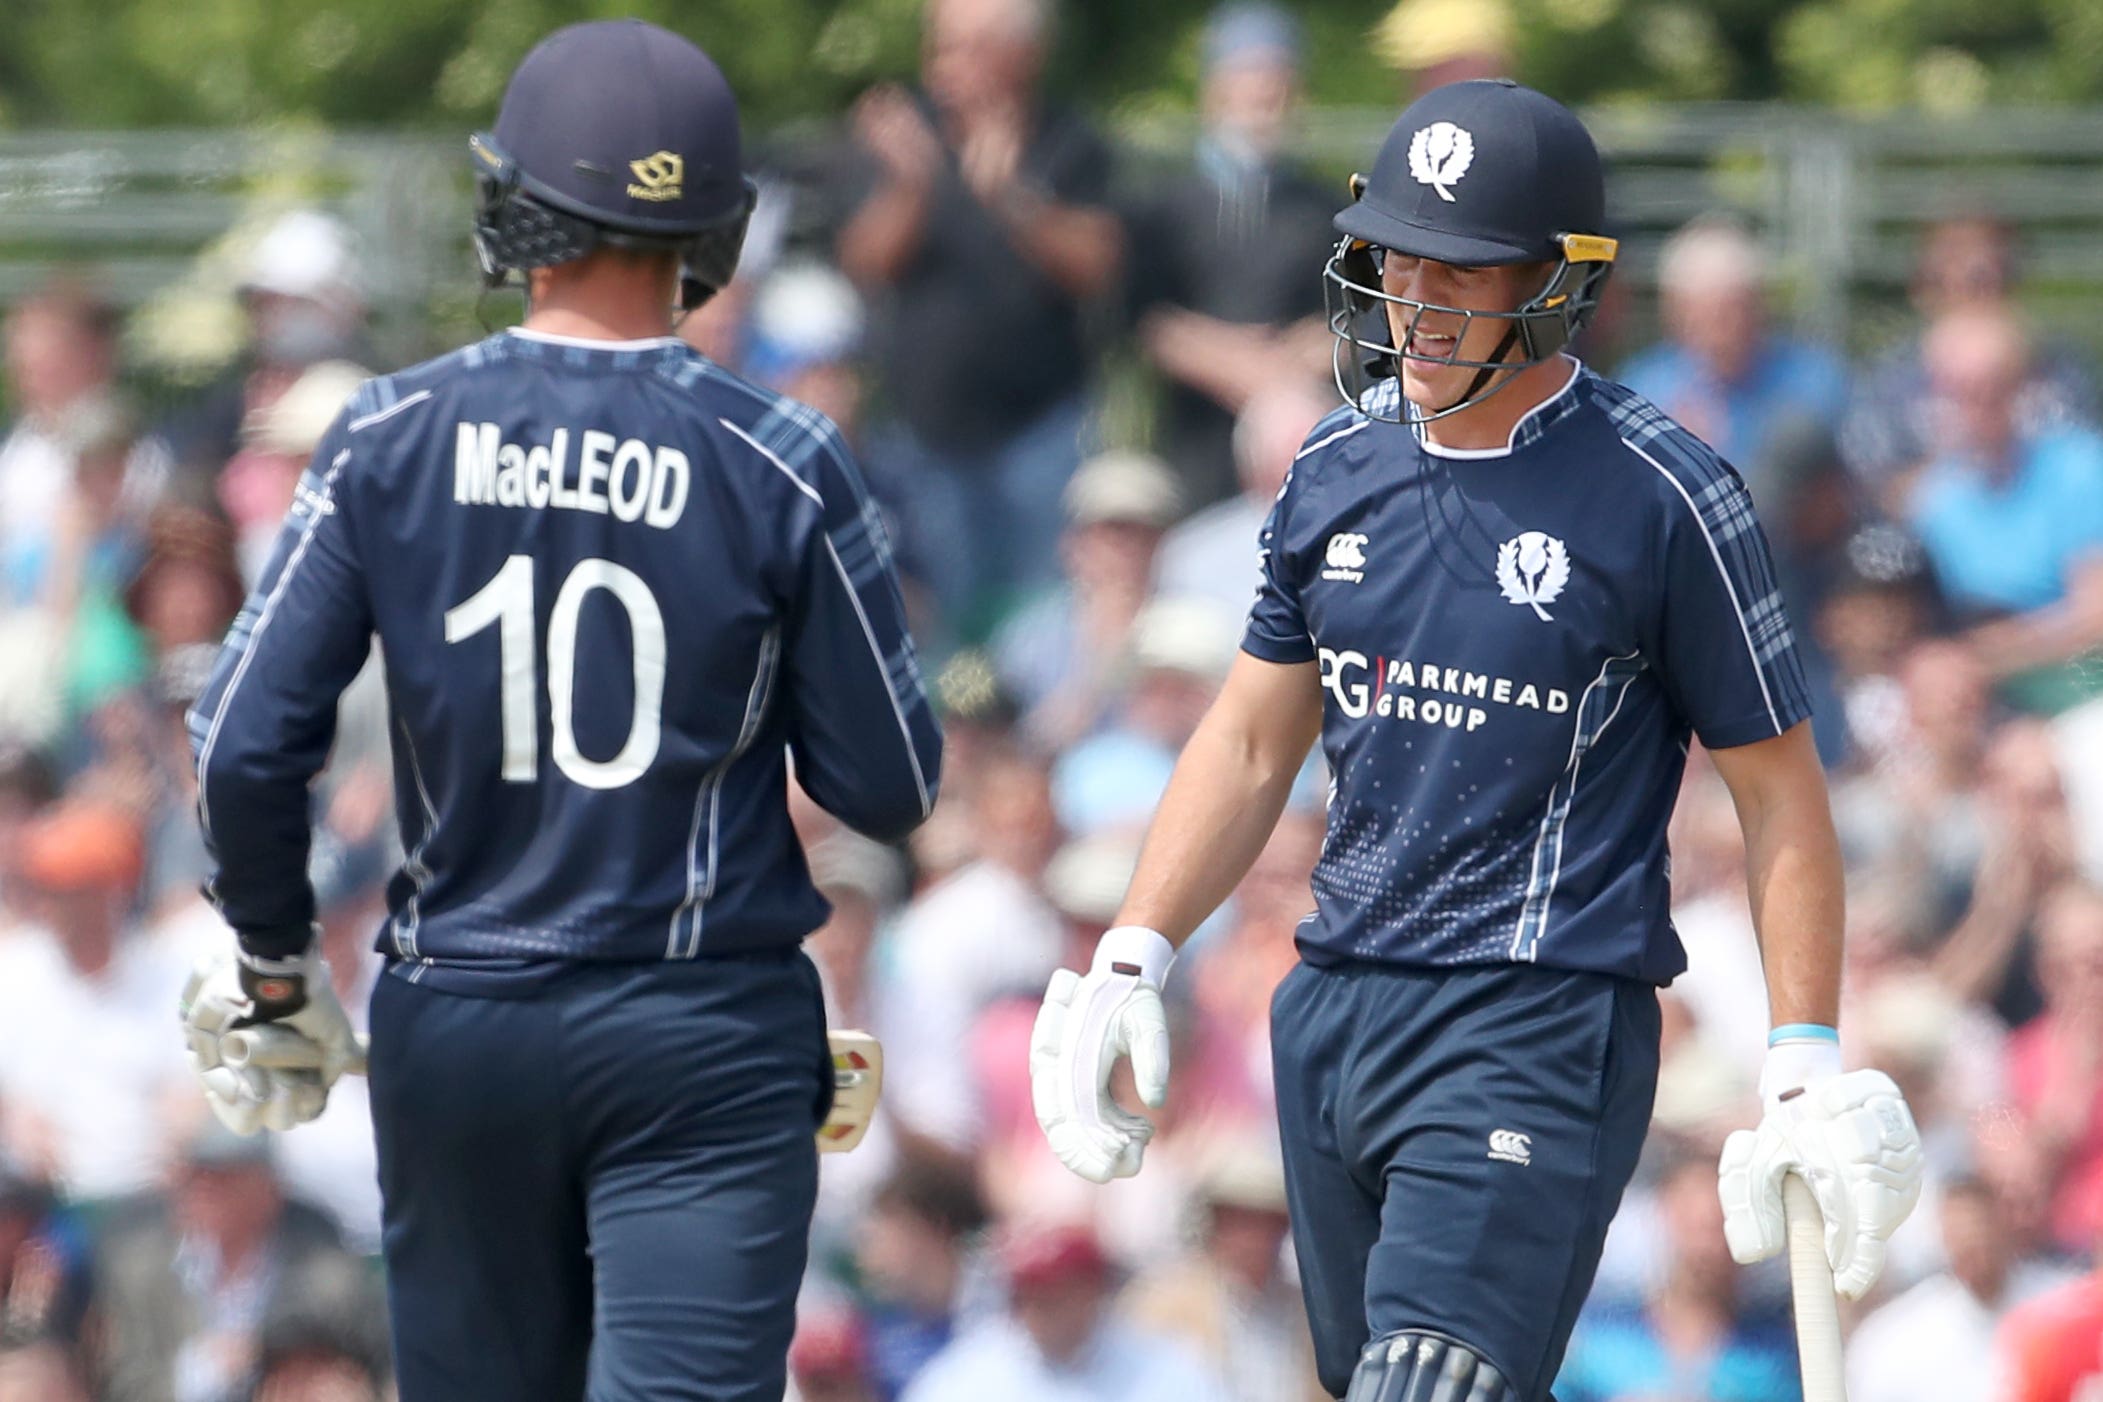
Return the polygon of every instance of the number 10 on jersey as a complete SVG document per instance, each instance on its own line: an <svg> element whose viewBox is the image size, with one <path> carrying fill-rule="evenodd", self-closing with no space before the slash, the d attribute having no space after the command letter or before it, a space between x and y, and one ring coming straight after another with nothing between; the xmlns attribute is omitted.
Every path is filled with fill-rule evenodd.
<svg viewBox="0 0 2103 1402"><path fill-rule="evenodd" d="M549 615L546 645L553 759L558 769L573 782L593 789L618 789L646 773L659 748L667 641L660 608L647 584L630 569L601 557L579 561L560 587ZM539 777L535 685L538 671L533 557L513 554L486 585L444 615L445 640L451 645L498 625L502 754L501 777L507 782L532 783ZM584 756L578 746L574 725L575 657L582 604L594 589L607 590L627 611L633 650L633 705L627 737L618 753L604 762Z"/></svg>

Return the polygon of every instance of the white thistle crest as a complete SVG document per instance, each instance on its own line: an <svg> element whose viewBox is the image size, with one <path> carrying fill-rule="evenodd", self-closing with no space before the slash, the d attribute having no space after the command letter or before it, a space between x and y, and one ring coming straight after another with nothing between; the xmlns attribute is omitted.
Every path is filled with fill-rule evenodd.
<svg viewBox="0 0 2103 1402"><path fill-rule="evenodd" d="M1496 570L1503 597L1512 603L1529 606L1542 621L1553 621L1542 605L1556 601L1567 584L1572 568L1564 542L1537 531L1528 531L1506 542L1498 551Z"/></svg>
<svg viewBox="0 0 2103 1402"><path fill-rule="evenodd" d="M1438 121L1414 133L1409 152L1410 173L1419 183L1430 185L1444 201L1454 202L1455 198L1449 187L1465 176L1474 156L1474 144L1470 133L1450 122Z"/></svg>

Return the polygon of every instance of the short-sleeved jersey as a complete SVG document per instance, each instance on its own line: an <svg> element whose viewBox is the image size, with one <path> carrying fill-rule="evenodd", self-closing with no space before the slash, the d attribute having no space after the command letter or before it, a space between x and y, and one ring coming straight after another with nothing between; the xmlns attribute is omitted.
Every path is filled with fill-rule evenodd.
<svg viewBox="0 0 2103 1402"><path fill-rule="evenodd" d="M1741 479L1724 461L1642 398L1575 365L1568 385L1520 421L1506 450L1458 451L1424 443L1419 429L1339 409L1311 433L1262 533L1263 580L1242 647L1267 661L1318 662L1325 696L1322 742L1333 777L1325 846L1313 879L1318 911L1299 931L1304 955L1428 966L1524 961L1667 983L1686 963L1669 918L1667 832L1691 732L1716 749L1778 736L1809 716L1807 690L1764 539Z"/></svg>
<svg viewBox="0 0 2103 1402"><path fill-rule="evenodd" d="M192 721L201 815L217 864L212 893L251 952L279 956L305 947L314 904L306 879L308 783L328 754L338 696L379 638L390 706L397 814L407 861L392 883L381 949L400 961L482 973L557 960L673 960L790 946L825 918L787 814L788 766L818 803L872 836L899 837L927 815L937 787L941 739L918 672L882 527L834 427L810 408L746 384L672 338L608 345L519 331L364 386L323 440L257 590L240 616Z"/></svg>

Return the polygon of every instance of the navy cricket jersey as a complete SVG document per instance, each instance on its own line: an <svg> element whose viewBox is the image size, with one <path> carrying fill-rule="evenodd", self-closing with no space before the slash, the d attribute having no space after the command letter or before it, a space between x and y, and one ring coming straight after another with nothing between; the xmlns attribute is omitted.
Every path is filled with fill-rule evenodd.
<svg viewBox="0 0 2103 1402"><path fill-rule="evenodd" d="M315 905L308 885L309 783L329 753L338 698L379 636L390 702L397 815L408 860L392 882L380 949L412 967L494 974L560 960L674 960L792 946L825 918L786 812L788 764L814 800L867 835L896 839L923 820L936 798L941 737L917 668L884 532L837 430L814 410L741 381L671 337L628 343L577 341L515 331L363 387L320 444L274 553L191 717L202 821L217 865L210 892L251 952L278 957L305 948Z"/></svg>
<svg viewBox="0 0 2103 1402"><path fill-rule="evenodd" d="M1572 381L1518 424L1507 449L1460 451L1423 443L1416 427L1377 421L1347 406L1312 432L1263 530L1263 580L1242 647L1280 664L1318 661L1325 694L1322 744L1334 778L1324 849L1313 878L1318 910L1298 934L1306 956L1435 966L1521 961L1667 983L1686 963L1669 918L1666 833L1692 733L1715 749L1776 737L1810 715L1808 695L1764 537L1735 470L1644 399L1573 364ZM1379 386L1391 413L1399 386Z"/></svg>

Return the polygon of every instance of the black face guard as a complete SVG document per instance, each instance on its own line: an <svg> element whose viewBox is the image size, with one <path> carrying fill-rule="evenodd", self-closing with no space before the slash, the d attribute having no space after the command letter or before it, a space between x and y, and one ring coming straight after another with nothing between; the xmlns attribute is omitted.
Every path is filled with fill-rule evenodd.
<svg viewBox="0 0 2103 1402"><path fill-rule="evenodd" d="M477 136L469 141L476 168L477 196L472 239L487 289L503 286L511 273L577 260L600 246L676 253L680 256L681 310L691 313L732 279L757 196L757 187L749 177L742 178L742 198L733 209L699 229L675 234L651 234L623 230L563 211L535 195L524 173L485 138Z"/></svg>
<svg viewBox="0 0 2103 1402"><path fill-rule="evenodd" d="M1334 380L1345 401L1386 422L1429 422L1474 406L1511 382L1511 375L1492 385L1498 371L1518 371L1544 362L1563 350L1596 307L1617 251L1617 241L1594 235L1562 234L1556 239L1563 256L1541 290L1511 312L1496 312L1452 307L1396 296L1381 288L1380 248L1357 238L1342 239L1325 266L1323 277L1329 327L1336 339L1331 359ZM1421 364L1475 369L1478 373L1457 402L1436 410L1413 405L1397 393L1391 419L1367 398L1382 381L1399 377L1389 306L1407 309L1406 340L1428 313L1459 319L1452 352L1442 357L1410 355ZM1467 332L1478 321L1504 322L1505 332L1488 360L1462 359L1459 354Z"/></svg>

